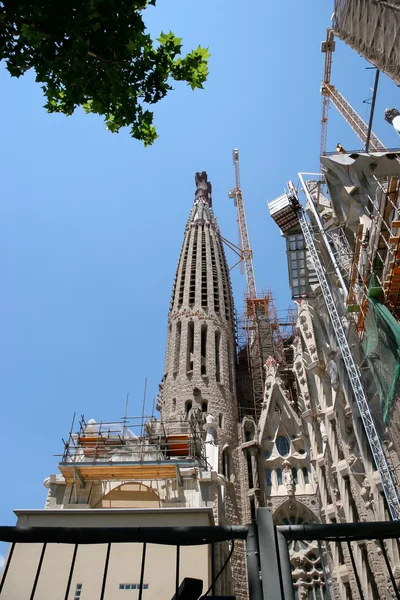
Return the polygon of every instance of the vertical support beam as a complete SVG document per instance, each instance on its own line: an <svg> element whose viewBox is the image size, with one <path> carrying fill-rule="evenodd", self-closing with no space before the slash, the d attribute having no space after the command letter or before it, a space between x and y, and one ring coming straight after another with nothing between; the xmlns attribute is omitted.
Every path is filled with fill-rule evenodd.
<svg viewBox="0 0 400 600"><path fill-rule="evenodd" d="M282 581L283 595L284 600L294 600L294 593L293 588L291 571L290 564L290 559L287 541L285 537L281 532L277 531L277 537Z"/></svg>
<svg viewBox="0 0 400 600"><path fill-rule="evenodd" d="M375 81L374 85L373 92L371 107L370 116L365 147L365 152L368 153L369 149L370 142L372 129L373 120L375 107L377 92L380 72L378 68L376 71Z"/></svg>
<svg viewBox="0 0 400 600"><path fill-rule="evenodd" d="M3 575L2 579L0 583L0 594L1 594L7 575L11 562L15 547L15 542L13 542L10 548L3 571Z"/></svg>
<svg viewBox="0 0 400 600"><path fill-rule="evenodd" d="M249 525L248 535L246 541L246 553L248 577L248 585L249 597L252 600L263 600L262 586L260 576L260 559L258 547L258 542L257 529L255 525Z"/></svg>
<svg viewBox="0 0 400 600"><path fill-rule="evenodd" d="M276 529L273 523L272 514L267 508L258 508L257 515L258 535L263 596L263 600L284 600L282 595L280 573L279 558L276 535Z"/></svg>
<svg viewBox="0 0 400 600"><path fill-rule="evenodd" d="M111 547L111 543L108 543L107 546L105 561L103 573L102 588L101 586L100 600L104 600L106 583L107 582L108 568L110 555Z"/></svg>
<svg viewBox="0 0 400 600"><path fill-rule="evenodd" d="M42 547L41 553L36 573L31 593L30 598L30 600L34 599L38 582L42 566L46 549L47 547L47 543L44 543Z"/></svg>

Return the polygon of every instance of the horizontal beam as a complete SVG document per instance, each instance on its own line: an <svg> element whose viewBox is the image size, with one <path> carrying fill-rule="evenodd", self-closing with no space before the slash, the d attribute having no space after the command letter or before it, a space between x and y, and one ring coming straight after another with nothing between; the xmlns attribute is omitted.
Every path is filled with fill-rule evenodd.
<svg viewBox="0 0 400 600"><path fill-rule="evenodd" d="M54 543L77 544L133 543L147 543L171 545L199 545L236 539L246 540L249 529L245 526L199 526L177 527L50 527L36 527L0 526L0 541L20 543Z"/></svg>
<svg viewBox="0 0 400 600"><path fill-rule="evenodd" d="M400 538L400 521L388 521L384 522L362 522L358 523L326 524L292 525L294 526L278 526L277 530L283 534L287 540L329 540L342 538L348 540L393 539Z"/></svg>

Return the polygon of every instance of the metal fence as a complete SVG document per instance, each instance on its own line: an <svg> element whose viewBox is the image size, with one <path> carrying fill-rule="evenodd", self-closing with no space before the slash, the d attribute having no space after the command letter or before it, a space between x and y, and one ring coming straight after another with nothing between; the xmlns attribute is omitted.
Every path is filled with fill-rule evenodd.
<svg viewBox="0 0 400 600"><path fill-rule="evenodd" d="M107 544L107 549L99 600L104 600L107 578L108 562L113 543L143 543L138 599L142 600L147 544L174 546L176 551L175 595L172 600L196 600L200 598L215 598L216 583L231 559L237 540L245 542L247 562L248 595L250 600L295 600L288 543L297 540L346 543L349 552L360 599L366 599L354 558L351 542L363 540L377 540L380 545L395 597L400 600L400 595L385 546L384 540L400 538L400 522L371 522L339 524L322 524L275 526L270 511L264 507L257 510L257 521L256 525L240 526L141 527L85 527L0 527L0 541L11 543L0 584L0 597L5 584L16 544L43 544L40 555L29 600L37 600L36 592L48 544L70 544L74 546L65 593L65 600L69 598L78 547L82 544ZM211 545L211 585L205 593L196 584L196 580L180 580L180 548L187 546L206 545ZM222 542L230 542L230 548L227 558L217 572L214 563L214 546Z"/></svg>

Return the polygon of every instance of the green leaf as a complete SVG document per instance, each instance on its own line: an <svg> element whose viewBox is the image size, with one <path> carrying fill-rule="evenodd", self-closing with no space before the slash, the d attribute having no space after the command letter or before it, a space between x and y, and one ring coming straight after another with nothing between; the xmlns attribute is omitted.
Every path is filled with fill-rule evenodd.
<svg viewBox="0 0 400 600"><path fill-rule="evenodd" d="M87 113L102 114L108 131L117 132L123 127L130 127L131 136L148 146L158 137L153 122L153 113L146 107L158 102L172 90L171 79L186 82L193 89L202 88L208 74L208 49L200 46L186 55L182 53L182 39L171 32L162 32L156 42L147 32L142 16L147 7L156 5L156 0L136 0L132 3L125 0L87 0L60 2L38 2L34 0L25 0L21 2L1 2L1 33L0 56L12 77L19 77L32 68L35 72L35 78L44 91L46 111L71 115L79 105ZM18 20L15 16L16 3L18 7Z"/></svg>

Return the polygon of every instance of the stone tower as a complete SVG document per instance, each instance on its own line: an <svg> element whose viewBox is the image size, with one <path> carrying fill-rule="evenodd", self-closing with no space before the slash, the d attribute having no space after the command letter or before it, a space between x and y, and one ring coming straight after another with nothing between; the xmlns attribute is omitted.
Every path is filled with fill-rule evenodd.
<svg viewBox="0 0 400 600"><path fill-rule="evenodd" d="M186 226L182 248L174 283L168 321L168 333L165 372L161 386L160 407L164 423L178 419L189 420L204 420L207 414L213 415L217 427L217 439L221 458L224 448L229 447L231 451L237 447L237 406L235 388L235 347L233 302L228 268L218 225L212 210L211 188L206 172L195 175L196 189L194 203Z"/></svg>

